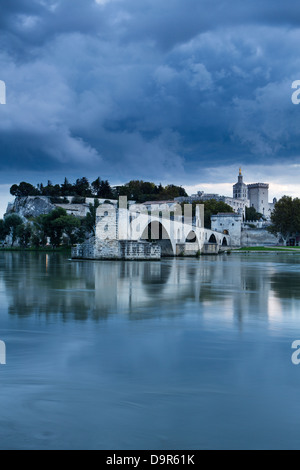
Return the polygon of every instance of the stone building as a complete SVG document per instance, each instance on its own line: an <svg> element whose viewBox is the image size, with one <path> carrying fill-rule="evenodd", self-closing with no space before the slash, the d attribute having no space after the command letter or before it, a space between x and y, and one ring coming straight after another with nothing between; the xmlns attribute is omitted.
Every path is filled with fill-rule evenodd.
<svg viewBox="0 0 300 470"><path fill-rule="evenodd" d="M243 218L241 214L227 213L220 213L211 217L211 229L226 235L229 235L231 239L231 246L237 247L241 245L241 241L242 227Z"/></svg>
<svg viewBox="0 0 300 470"><path fill-rule="evenodd" d="M241 168L239 171L238 182L233 187L233 197L222 196L218 194L206 194L202 191L187 197L174 198L177 203L192 203L196 201L206 201L214 199L225 203L231 207L235 212L245 217L247 207L253 207L268 220L270 219L272 212L277 201L275 198L272 203L269 203L269 185L264 183L248 184L245 183Z"/></svg>
<svg viewBox="0 0 300 470"><path fill-rule="evenodd" d="M175 202L182 203L190 204L194 202L200 201L204 201L215 200L219 202L223 202L228 205L237 213L245 216L246 207L250 206L248 199L241 199L224 196L217 194L206 194L203 192L198 192L197 194L189 197L185 197L175 198Z"/></svg>
<svg viewBox="0 0 300 470"><path fill-rule="evenodd" d="M273 210L276 202L278 202L274 198L273 203L269 203L269 184L263 183L258 183L254 184L248 184L248 191L250 202L250 206L255 208L257 212L261 213L265 218L270 219Z"/></svg>
<svg viewBox="0 0 300 470"><path fill-rule="evenodd" d="M239 171L238 181L233 187L233 198L236 199L247 201L248 199L248 188L246 184L244 183L243 178L241 167Z"/></svg>

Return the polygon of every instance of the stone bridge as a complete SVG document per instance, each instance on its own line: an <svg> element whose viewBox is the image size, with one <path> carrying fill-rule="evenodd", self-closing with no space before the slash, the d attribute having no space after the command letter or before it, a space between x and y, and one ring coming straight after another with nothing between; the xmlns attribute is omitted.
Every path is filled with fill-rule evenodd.
<svg viewBox="0 0 300 470"><path fill-rule="evenodd" d="M200 217L192 221L176 220L165 217L159 217L151 215L148 216L140 214L136 216L131 216L128 226L129 231L127 239L137 241L143 240L148 241L153 241L161 247L162 256L176 256L180 255L193 256L199 253L217 253L230 245L230 237L221 233L216 232L204 228L204 219L202 223ZM123 234L120 233L121 239Z"/></svg>
<svg viewBox="0 0 300 470"><path fill-rule="evenodd" d="M102 205L97 209L95 238L73 249L72 258L97 259L159 259L163 256L195 256L199 254L216 254L230 246L230 236L204 228L204 206L198 205L194 217L190 205L184 215L167 212L149 213L144 206L131 206L128 210L127 203L120 201L120 207L118 208L110 204Z"/></svg>

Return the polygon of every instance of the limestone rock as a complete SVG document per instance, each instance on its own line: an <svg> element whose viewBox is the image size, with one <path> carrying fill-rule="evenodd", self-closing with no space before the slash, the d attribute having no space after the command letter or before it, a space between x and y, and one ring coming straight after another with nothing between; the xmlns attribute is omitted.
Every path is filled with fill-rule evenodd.
<svg viewBox="0 0 300 470"><path fill-rule="evenodd" d="M51 203L50 198L42 196L30 196L28 197L17 197L13 204L9 204L7 210L6 215L14 213L18 215L22 218L26 218L27 219L33 217L37 217L43 214L48 214L57 207Z"/></svg>

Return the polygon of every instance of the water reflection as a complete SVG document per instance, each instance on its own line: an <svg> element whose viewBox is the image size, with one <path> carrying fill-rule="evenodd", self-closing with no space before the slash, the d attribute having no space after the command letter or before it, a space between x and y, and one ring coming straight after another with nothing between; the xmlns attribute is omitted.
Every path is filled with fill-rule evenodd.
<svg viewBox="0 0 300 470"><path fill-rule="evenodd" d="M279 299L300 297L299 288L300 275L298 258L293 258L292 263L287 263L284 257L273 260L267 257L264 263L261 259L231 256L203 258L199 260L174 259L151 263L147 262L72 262L59 255L8 253L2 253L0 259L0 279L4 283L10 314L24 317L32 315L60 315L65 321L71 318L82 321L89 319L97 320L106 318L111 314L128 314L132 319L144 318L144 308L150 309L151 316L168 315L180 315L186 303L194 304L203 315L213 305L220 308L220 313L237 319L241 322L246 315L274 316L274 304L280 310L280 302L274 302L274 296Z"/></svg>
<svg viewBox="0 0 300 470"><path fill-rule="evenodd" d="M7 343L8 366L0 369L0 394L2 431L0 449L198 449L299 448L297 434L300 412L297 400L300 388L300 370L291 364L291 342L299 338L299 294L300 256L230 256L195 259L171 259L153 263L71 262L60 255L0 253L0 305L1 339Z"/></svg>

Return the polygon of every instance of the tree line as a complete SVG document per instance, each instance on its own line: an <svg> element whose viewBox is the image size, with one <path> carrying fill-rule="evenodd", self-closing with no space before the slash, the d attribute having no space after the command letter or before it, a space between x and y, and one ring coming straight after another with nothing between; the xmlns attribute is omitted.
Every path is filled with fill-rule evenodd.
<svg viewBox="0 0 300 470"><path fill-rule="evenodd" d="M298 198L292 199L294 198L287 196L283 196L275 205L271 218L272 225L269 227L268 231L276 236L279 234L282 238L286 246L290 239L300 237L300 199Z"/></svg>
<svg viewBox="0 0 300 470"><path fill-rule="evenodd" d="M196 214L196 207L200 204L204 205L204 227L207 229L211 229L211 216L215 215L219 213L234 213L232 207L222 201L217 201L218 200L214 199L209 200L201 201L203 200L193 201L192 206L192 214L194 218ZM184 207L186 203L181 203L182 213L184 213Z"/></svg>
<svg viewBox="0 0 300 470"><path fill-rule="evenodd" d="M64 243L71 246L78 243L82 243L90 236L95 234L96 216L96 211L100 204L96 198L94 204L90 204L89 211L86 217L81 219L73 215L68 215L65 209L58 207L48 214L44 214L26 221L16 214L10 214L0 221L0 242L4 243L9 236L10 238L12 248L17 243L23 248L27 248L31 247L40 248L47 246L49 239L51 247L56 248Z"/></svg>
<svg viewBox="0 0 300 470"><path fill-rule="evenodd" d="M36 186L26 182L21 182L19 185L15 184L11 187L10 192L14 197L43 196L49 196L55 204L57 198L62 198L71 197L75 198L74 202L81 202L79 198L86 198L90 197L109 200L110 199L117 199L121 196L127 196L129 200L134 200L138 203L142 203L149 200L154 201L172 199L176 197L187 196L186 191L182 187L170 184L164 187L161 184L157 185L154 183L137 180L133 180L126 184L121 186L112 187L108 180L103 180L99 177L91 183L85 176L76 180L75 183L70 183L66 177L63 184L54 184L49 180L47 185L39 184Z"/></svg>

